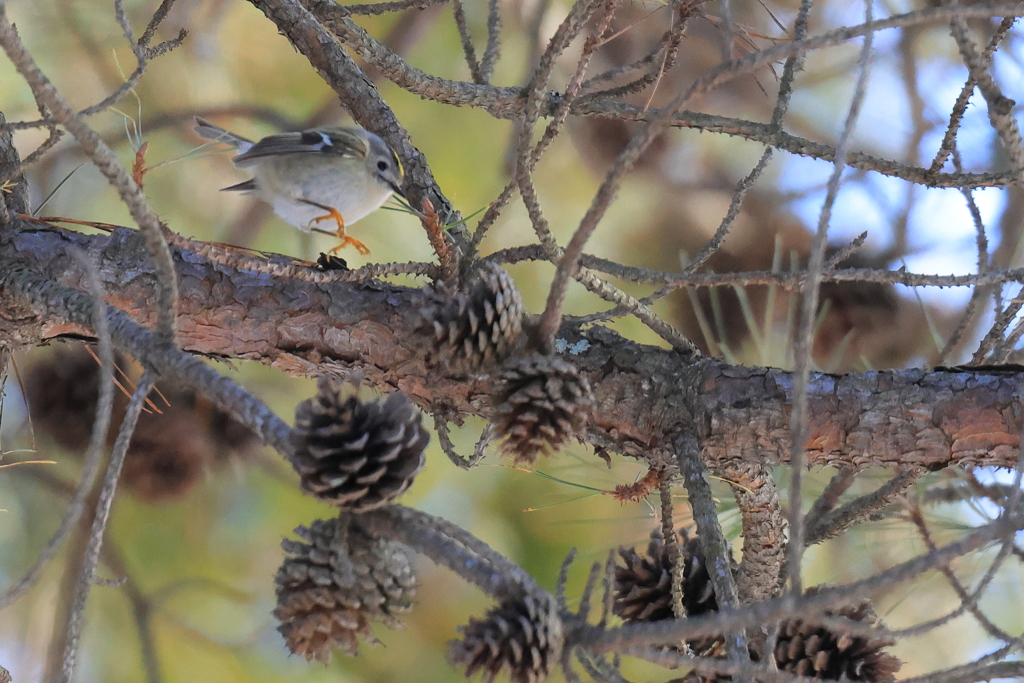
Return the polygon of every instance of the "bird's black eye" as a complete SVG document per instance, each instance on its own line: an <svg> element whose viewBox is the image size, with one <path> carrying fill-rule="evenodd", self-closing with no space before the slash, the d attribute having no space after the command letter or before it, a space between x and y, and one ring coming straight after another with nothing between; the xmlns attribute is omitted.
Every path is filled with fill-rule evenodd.
<svg viewBox="0 0 1024 683"><path fill-rule="evenodd" d="M389 167L388 163L383 160L381 160L377 162L377 166L378 170L382 171L386 171Z"/></svg>

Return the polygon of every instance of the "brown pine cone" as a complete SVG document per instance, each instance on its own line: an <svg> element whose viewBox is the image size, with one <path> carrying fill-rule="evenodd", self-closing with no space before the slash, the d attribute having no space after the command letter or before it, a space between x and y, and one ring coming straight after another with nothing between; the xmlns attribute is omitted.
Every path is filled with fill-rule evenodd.
<svg viewBox="0 0 1024 683"><path fill-rule="evenodd" d="M620 547L618 551L625 565L616 565L614 573L614 592L613 612L627 623L673 619L671 563L661 539L652 537L646 555L642 556L633 548Z"/></svg>
<svg viewBox="0 0 1024 683"><path fill-rule="evenodd" d="M80 451L86 448L90 440L99 392L99 363L85 350L84 345L65 344L58 347L53 353L32 365L25 375L24 384L29 410L35 431L46 434L59 445L71 451Z"/></svg>
<svg viewBox="0 0 1024 683"><path fill-rule="evenodd" d="M152 504L175 500L185 496L201 479L206 468L215 458L214 444L204 431L196 428L196 416L191 410L175 403L170 407L163 407L162 413L143 414L131 439L122 474L122 482L139 500Z"/></svg>
<svg viewBox="0 0 1024 683"><path fill-rule="evenodd" d="M385 506L406 490L425 463L424 450L430 437L421 424L422 415L401 392L392 393L384 400L362 402L354 395L342 401L339 382L321 379L317 396L302 403L297 407L292 437L295 453L292 464L300 475L302 488L324 501L346 510L362 512Z"/></svg>
<svg viewBox="0 0 1024 683"><path fill-rule="evenodd" d="M285 539L282 545L287 555L277 575L277 607L273 614L281 623L279 629L292 653L329 664L335 646L352 656L357 653L359 641L376 642L370 627L370 620L380 620L390 628L400 627L398 615L411 609L416 583L410 551L401 544L370 536L345 514L336 519L315 521L309 528L299 527L295 532L309 543Z"/></svg>
<svg viewBox="0 0 1024 683"><path fill-rule="evenodd" d="M895 640L885 637L866 637L862 635L841 634L797 618L781 623L775 650L776 665L781 670L818 679L864 681L871 683L886 683L894 680L894 674L900 669L902 662L881 649L894 644ZM862 625L874 625L877 620L869 601L865 600L857 604L824 611L827 617L844 617Z"/></svg>
<svg viewBox="0 0 1024 683"><path fill-rule="evenodd" d="M463 639L450 642L449 656L453 663L465 665L467 678L482 668L485 682L491 682L504 666L508 666L510 678L514 683L538 683L546 678L551 669L559 660L563 642L562 625L554 599L527 596L507 599L488 612L483 620L471 619L469 624L462 629Z"/></svg>
<svg viewBox="0 0 1024 683"><path fill-rule="evenodd" d="M867 637L860 635L842 634L801 619L791 619L781 623L774 652L776 667L781 671L820 680L864 681L868 683L891 683L903 663L882 649L895 643L894 639L883 637ZM869 602L865 600L857 604L824 611L824 615L831 618L844 617L861 625L875 625L876 618ZM725 683L732 678L724 675L691 673L670 683ZM752 649L750 654L753 661L759 661L760 655ZM712 656L723 656L722 652L715 652ZM818 589L808 590L812 595Z"/></svg>
<svg viewBox="0 0 1024 683"><path fill-rule="evenodd" d="M502 450L512 455L517 463L533 463L540 455L559 448L571 438L580 434L590 418L594 403L589 383L578 371L574 365L556 356L534 354L520 359L504 370L494 399L495 411L494 421L499 433L506 438Z"/></svg>
<svg viewBox="0 0 1024 683"><path fill-rule="evenodd" d="M172 381L162 380L150 395L151 408L141 414L126 456L122 482L141 501L152 504L185 497L200 480L206 468L228 454L243 455L255 445L255 436L246 427L189 388ZM72 452L84 451L90 440L99 392L100 364L83 344L65 346L35 362L27 372L25 386L33 423L37 431ZM119 354L115 358L115 378L130 390L133 386L131 361ZM123 389L114 388L112 424L119 424L129 400ZM111 446L118 431L112 428L106 438Z"/></svg>
<svg viewBox="0 0 1024 683"><path fill-rule="evenodd" d="M630 548L620 547L619 553L625 565L615 567L613 611L627 623L658 621L675 618L672 606L671 575L672 562L666 546L661 537L660 528L652 533L645 557ZM690 537L685 530L678 532L683 565L683 606L686 616L690 617L717 610L718 606L698 538ZM688 645L695 654L706 656L719 648L721 638L710 636L689 641Z"/></svg>
<svg viewBox="0 0 1024 683"><path fill-rule="evenodd" d="M431 362L444 365L447 370L457 374L472 374L505 361L519 340L524 312L521 295L513 279L500 265L484 261L463 291L454 290L442 284L429 293L429 303L420 311L425 321L421 329L431 338L432 347L430 357Z"/></svg>

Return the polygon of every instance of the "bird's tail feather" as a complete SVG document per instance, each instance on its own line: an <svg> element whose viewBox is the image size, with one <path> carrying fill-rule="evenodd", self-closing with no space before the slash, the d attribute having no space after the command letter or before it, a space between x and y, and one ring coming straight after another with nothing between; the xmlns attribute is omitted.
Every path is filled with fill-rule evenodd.
<svg viewBox="0 0 1024 683"><path fill-rule="evenodd" d="M198 116L194 118L196 123L194 129L202 138L215 141L222 142L238 149L239 153L243 154L251 148L253 144L251 140L235 134L212 123Z"/></svg>

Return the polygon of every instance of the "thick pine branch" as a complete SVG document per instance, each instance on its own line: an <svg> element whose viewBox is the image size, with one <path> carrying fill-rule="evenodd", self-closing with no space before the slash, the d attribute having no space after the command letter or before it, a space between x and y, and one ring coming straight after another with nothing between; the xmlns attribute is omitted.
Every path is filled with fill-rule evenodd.
<svg viewBox="0 0 1024 683"><path fill-rule="evenodd" d="M490 415L487 381L471 383L426 366L422 342L414 333L422 297L419 290L381 283L315 283L212 266L199 255L175 253L180 282L179 325L182 348L200 355L261 361L298 376L359 366L372 386L401 388L422 405L444 404L452 415ZM586 336L590 348L568 359L578 364L593 385L597 406L587 441L661 465L669 462L671 435L696 427L702 437L702 457L713 468L736 460L772 464L787 462L793 377L783 370L730 366L712 359L689 360L674 352L633 342L601 327L583 333L566 325L559 334L572 344ZM1022 368L913 369L839 375L814 374L809 389L810 436L806 463L813 466L940 468L953 465L1014 467L1023 419L1019 401ZM96 257L110 303L147 325L153 325L154 278L137 233L122 229L109 236L88 236L22 224L29 229L0 237L0 272L18 262L65 285L82 290L82 273L65 254L66 243L75 244ZM60 320L20 317L0 323L0 338L11 341L91 335L90 331ZM684 399L682 387L697 384L696 406ZM0 292L5 310L18 310L8 293ZM703 424L693 425L693 415L704 415Z"/></svg>

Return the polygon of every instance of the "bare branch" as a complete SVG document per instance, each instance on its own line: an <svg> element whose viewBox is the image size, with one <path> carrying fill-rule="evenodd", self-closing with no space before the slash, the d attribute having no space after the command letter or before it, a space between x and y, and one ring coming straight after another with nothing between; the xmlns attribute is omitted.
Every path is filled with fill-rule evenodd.
<svg viewBox="0 0 1024 683"><path fill-rule="evenodd" d="M488 5L487 30L488 34L486 46L480 64L480 75L484 83L489 83L495 65L499 57L501 22L500 8L498 0L489 0Z"/></svg>
<svg viewBox="0 0 1024 683"><path fill-rule="evenodd" d="M140 380L128 404L111 456L100 493L76 591L70 617L62 667L62 681L70 683L73 677L86 602L93 583L95 570L98 563L105 531L125 456L138 419L150 391L155 383L156 377L152 371L147 371Z"/></svg>
<svg viewBox="0 0 1024 683"><path fill-rule="evenodd" d="M113 152L92 129L85 124L59 92L39 69L30 55L26 51L14 27L7 19L5 5L0 4L0 44L37 97L63 126L76 137L85 152L115 188L146 237L146 246L159 273L158 295L160 299L157 328L164 344L174 344L176 335L175 324L177 301L177 284L169 250L163 235L163 226L150 208L141 190L117 159Z"/></svg>
<svg viewBox="0 0 1024 683"><path fill-rule="evenodd" d="M952 35L956 41L965 64L987 103L990 122L1000 138L1011 161L1012 171L1019 175L1024 171L1024 147L1020 132L1010 110L1015 102L1004 96L987 69L985 57L977 53L977 49L969 36L966 24L963 18L955 16L951 20Z"/></svg>
<svg viewBox="0 0 1024 683"><path fill-rule="evenodd" d="M480 64L477 59L470 34L463 6L461 0L453 0L454 19L458 30L467 64L474 82L481 84L487 83L482 73Z"/></svg>
<svg viewBox="0 0 1024 683"><path fill-rule="evenodd" d="M972 73L964 85L953 106L946 131L942 141L929 169L931 173L936 174L940 171L954 147L956 136L962 122L963 117L976 84ZM987 70L997 48L1016 21L1016 17L1006 17L1002 21L990 40L983 53L975 62L976 68Z"/></svg>
<svg viewBox="0 0 1024 683"><path fill-rule="evenodd" d="M807 388L810 376L811 348L814 331L814 319L818 308L820 277L823 269L831 211L839 189L839 184L845 163L846 149L864 98L872 51L873 33L867 32L859 59L857 83L837 149L834 169L827 186L827 192L812 245L807 279L801 291L802 305L798 328L794 334L795 376L795 395L792 424L793 434L793 448L790 455L791 469L789 509L789 541L787 549L787 572L793 592L799 595L802 591L801 562L804 546L804 522L802 510L802 489L804 446L810 433L807 415ZM872 24L872 1L866 3L867 25Z"/></svg>
<svg viewBox="0 0 1024 683"><path fill-rule="evenodd" d="M113 347L101 282L95 267L80 251L74 250L73 254L86 271L86 282L93 300L95 314L92 322L98 342L98 352L101 362L98 397L91 435L80 480L56 531L40 552L32 566L21 579L0 593L0 610L10 605L37 582L47 564L51 561L70 532L77 527L95 483L104 451L111 420L114 391L113 369L115 364Z"/></svg>
<svg viewBox="0 0 1024 683"><path fill-rule="evenodd" d="M874 492L860 497L834 510L830 508L826 509L824 505L815 509L816 515L807 514L805 544L809 546L837 536L851 527L866 520L876 513L891 504L900 496L920 477L923 472L911 468L902 471ZM843 469L837 477L841 476L845 479L853 470ZM830 486L830 494L839 488Z"/></svg>
<svg viewBox="0 0 1024 683"><path fill-rule="evenodd" d="M683 434L675 440L678 464L688 495L710 579L719 609L725 612L735 611L740 603L733 574L731 548L722 531L712 493L706 478L706 469L701 459L696 437L690 434ZM726 640L727 658L734 663L750 662L746 633L742 629L730 630Z"/></svg>

